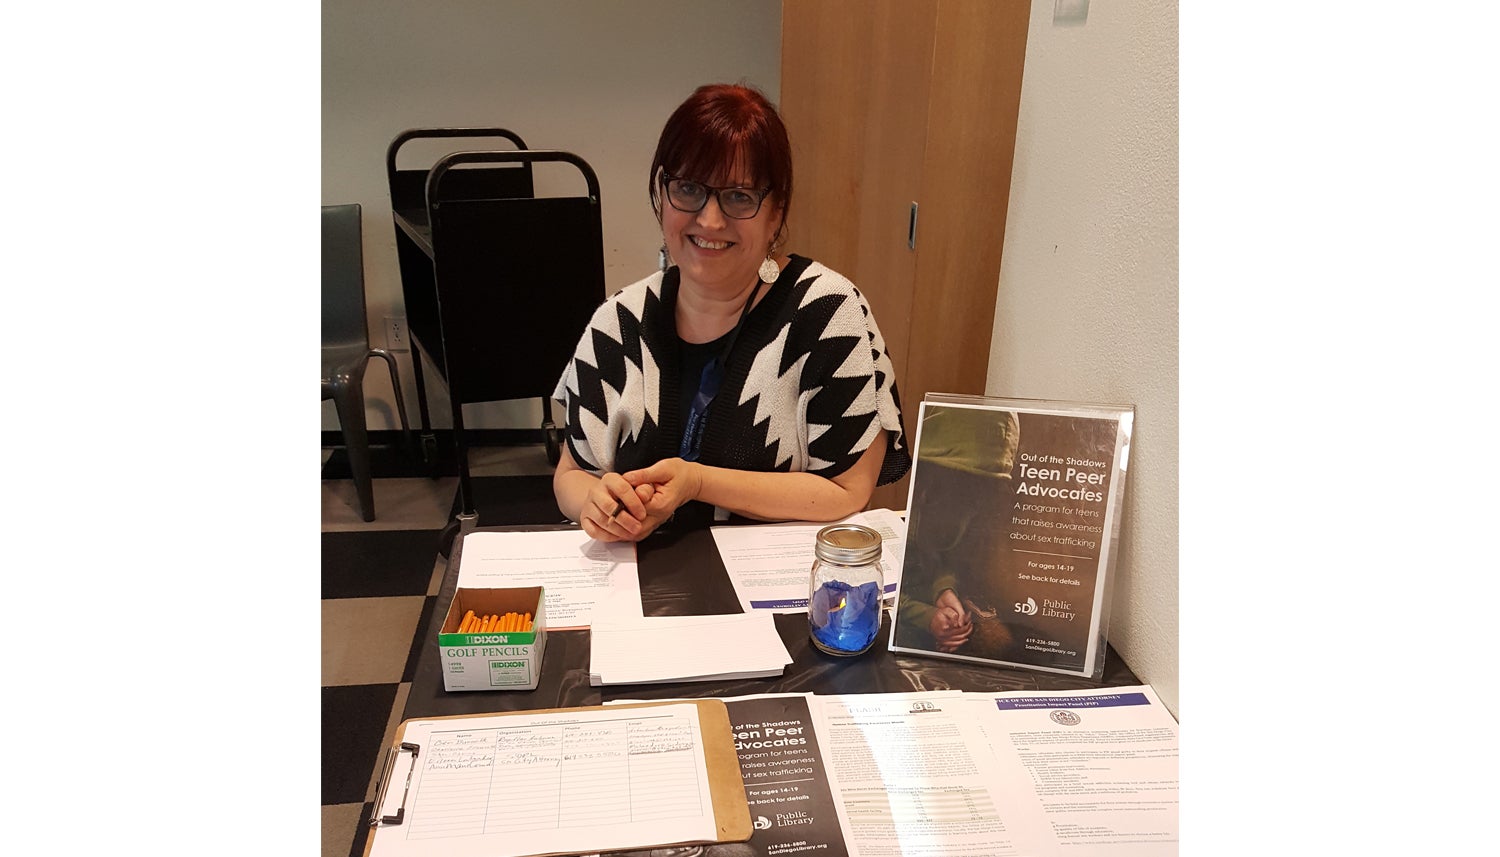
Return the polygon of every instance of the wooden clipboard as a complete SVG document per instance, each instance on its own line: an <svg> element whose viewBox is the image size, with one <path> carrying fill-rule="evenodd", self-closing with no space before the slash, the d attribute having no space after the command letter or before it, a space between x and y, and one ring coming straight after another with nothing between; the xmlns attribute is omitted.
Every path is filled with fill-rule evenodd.
<svg viewBox="0 0 1500 857"><path fill-rule="evenodd" d="M699 699L531 710L474 715L454 715L408 719L401 723L383 761L380 780L371 814L371 828L365 844L364 855L369 857L380 831L393 828L380 824L386 790L400 790L403 784L391 782L392 764L401 752L410 750L412 746L404 742L407 724L417 719L424 722L460 719L499 719L516 715L569 714L592 711L612 711L686 704L696 706L717 836L714 842L740 842L748 840L752 833L752 824L732 728L725 703L718 699ZM679 845L709 844L701 841L624 843L600 850L641 850ZM552 854L573 854L577 851L541 852L527 857L545 857ZM417 766L413 758L412 771Z"/></svg>

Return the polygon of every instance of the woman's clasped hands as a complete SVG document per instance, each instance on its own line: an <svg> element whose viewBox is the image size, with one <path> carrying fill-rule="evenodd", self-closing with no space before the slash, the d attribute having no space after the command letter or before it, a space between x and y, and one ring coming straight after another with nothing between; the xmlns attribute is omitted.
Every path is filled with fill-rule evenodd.
<svg viewBox="0 0 1500 857"><path fill-rule="evenodd" d="M639 541L652 533L673 516L678 508L698 495L703 481L699 465L676 457L660 461L648 467L624 473L605 473L589 491L586 510L579 520L583 529L590 537L602 541Z"/></svg>

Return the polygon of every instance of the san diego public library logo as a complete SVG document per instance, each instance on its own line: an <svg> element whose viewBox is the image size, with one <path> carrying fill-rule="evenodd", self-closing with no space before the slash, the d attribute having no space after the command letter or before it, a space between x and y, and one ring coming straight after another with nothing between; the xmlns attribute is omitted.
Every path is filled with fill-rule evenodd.
<svg viewBox="0 0 1500 857"><path fill-rule="evenodd" d="M1066 710L1054 710L1049 715L1050 719L1058 724L1066 726L1075 726L1081 724L1081 719L1076 713Z"/></svg>
<svg viewBox="0 0 1500 857"><path fill-rule="evenodd" d="M1025 602L1015 602L1013 606L1015 612L1030 616L1039 615L1046 617L1053 617L1071 622L1077 614L1070 602L1057 599L1044 598L1040 607L1032 597L1027 597Z"/></svg>
<svg viewBox="0 0 1500 857"><path fill-rule="evenodd" d="M775 813L775 823L761 815L756 816L752 827L757 830L769 829L774 826L786 826L809 825L814 824L814 819L806 811L791 811L784 813Z"/></svg>

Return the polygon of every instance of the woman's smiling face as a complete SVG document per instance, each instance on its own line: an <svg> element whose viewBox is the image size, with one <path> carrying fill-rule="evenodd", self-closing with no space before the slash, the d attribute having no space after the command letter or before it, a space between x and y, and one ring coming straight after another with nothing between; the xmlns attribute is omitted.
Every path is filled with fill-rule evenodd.
<svg viewBox="0 0 1500 857"><path fill-rule="evenodd" d="M684 285L729 295L749 287L758 277L758 271L781 224L781 209L774 195L766 197L754 217L743 219L727 217L720 207L718 194L710 191L701 209L692 213L682 211L673 206L665 187L662 187L661 220L664 239L671 258L679 266ZM738 169L716 186L750 188L759 191L751 177Z"/></svg>

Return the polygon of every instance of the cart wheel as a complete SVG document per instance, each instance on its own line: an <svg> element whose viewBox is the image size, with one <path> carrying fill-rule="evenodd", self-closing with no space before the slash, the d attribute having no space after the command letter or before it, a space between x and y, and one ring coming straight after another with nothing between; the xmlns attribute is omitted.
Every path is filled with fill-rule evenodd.
<svg viewBox="0 0 1500 857"><path fill-rule="evenodd" d="M552 465L557 465L560 460L562 437L562 431L549 424L544 424L543 428L547 461Z"/></svg>
<svg viewBox="0 0 1500 857"><path fill-rule="evenodd" d="M438 548L440 556L445 560L449 558L454 541L460 531L461 523L456 519L450 521L440 534L439 548Z"/></svg>

